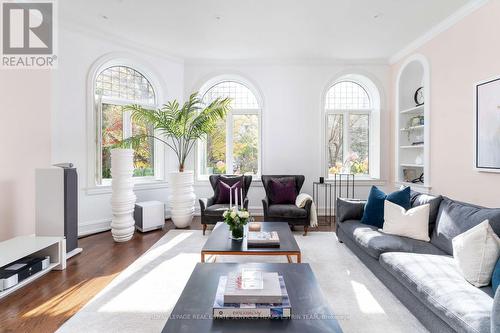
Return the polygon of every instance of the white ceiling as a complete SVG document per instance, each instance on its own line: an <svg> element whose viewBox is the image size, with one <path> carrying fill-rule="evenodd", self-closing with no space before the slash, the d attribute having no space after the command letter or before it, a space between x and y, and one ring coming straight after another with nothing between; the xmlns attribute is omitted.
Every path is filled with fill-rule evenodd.
<svg viewBox="0 0 500 333"><path fill-rule="evenodd" d="M141 0L65 0L59 2L59 12L63 21L73 22L134 41L141 45L147 45L185 59L284 59L387 59L455 12L470 0Z"/></svg>

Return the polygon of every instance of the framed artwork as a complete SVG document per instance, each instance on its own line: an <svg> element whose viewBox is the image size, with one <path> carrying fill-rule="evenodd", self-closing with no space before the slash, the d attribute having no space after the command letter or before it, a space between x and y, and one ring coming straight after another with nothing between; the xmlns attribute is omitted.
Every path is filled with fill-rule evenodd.
<svg viewBox="0 0 500 333"><path fill-rule="evenodd" d="M476 84L475 91L476 120L475 129L475 168L480 171L491 172L500 172L500 77L494 79L482 82Z"/></svg>

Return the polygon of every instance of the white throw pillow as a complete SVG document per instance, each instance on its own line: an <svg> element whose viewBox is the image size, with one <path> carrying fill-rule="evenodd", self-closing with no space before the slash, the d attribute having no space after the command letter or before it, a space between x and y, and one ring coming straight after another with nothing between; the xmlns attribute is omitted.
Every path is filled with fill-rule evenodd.
<svg viewBox="0 0 500 333"><path fill-rule="evenodd" d="M384 222L382 232L395 235L407 237L428 242L430 241L428 225L429 221L429 213L430 205L428 204L415 207L407 211L402 207L387 200L384 201Z"/></svg>
<svg viewBox="0 0 500 333"><path fill-rule="evenodd" d="M459 235L453 238L452 242L454 259L459 269L466 280L476 287L486 286L490 283L493 270L500 255L500 239L495 233L491 227L487 219L481 223Z"/></svg>

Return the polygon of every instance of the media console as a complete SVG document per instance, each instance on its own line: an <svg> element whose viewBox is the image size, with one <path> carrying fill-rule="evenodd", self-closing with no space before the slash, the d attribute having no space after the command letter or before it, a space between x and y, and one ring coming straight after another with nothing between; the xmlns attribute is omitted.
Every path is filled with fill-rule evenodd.
<svg viewBox="0 0 500 333"><path fill-rule="evenodd" d="M6 241L0 242L0 267L8 265L18 260L28 256L41 257L50 256L50 262L48 267L40 271L21 281L17 284L0 292L0 300L10 294L42 276L52 270L64 270L66 267L66 242L64 237L27 236L21 236Z"/></svg>

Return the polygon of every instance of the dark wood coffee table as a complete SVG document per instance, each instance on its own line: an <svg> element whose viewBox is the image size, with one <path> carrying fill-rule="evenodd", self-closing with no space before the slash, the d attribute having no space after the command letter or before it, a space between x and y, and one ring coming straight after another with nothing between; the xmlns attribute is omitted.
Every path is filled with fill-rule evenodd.
<svg viewBox="0 0 500 333"><path fill-rule="evenodd" d="M291 257L295 255L297 263L301 263L301 254L300 249L290 229L288 223L284 222L261 222L261 230L269 232L274 230L278 233L280 241L280 247L272 248L256 248L247 246L247 238L245 237L240 241L235 241L230 238L230 232L228 226L222 222L218 222L213 229L201 251L201 262L205 262L206 255L249 255L272 256L286 256L289 263L293 262Z"/></svg>
<svg viewBox="0 0 500 333"><path fill-rule="evenodd" d="M309 264L267 263L246 264L224 263L203 264L199 263L195 268L171 314L162 332L167 333L202 333L213 332L224 333L228 332L263 333L281 332L294 333L316 333L333 332L338 333L343 332L321 291ZM220 276L233 271L238 271L244 268L249 268L273 272L277 272L284 277L292 308L292 319L212 319L212 308Z"/></svg>

